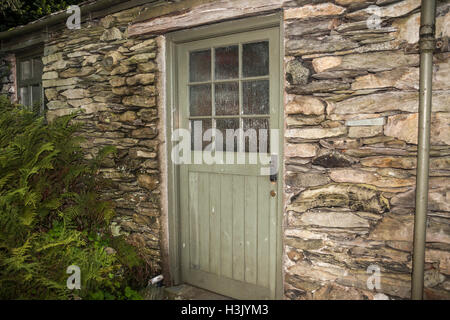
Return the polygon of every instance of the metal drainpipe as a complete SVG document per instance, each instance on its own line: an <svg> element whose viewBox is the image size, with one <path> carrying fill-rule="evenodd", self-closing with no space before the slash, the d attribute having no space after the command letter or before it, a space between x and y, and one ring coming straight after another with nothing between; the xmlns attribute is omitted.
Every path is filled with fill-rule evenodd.
<svg viewBox="0 0 450 320"><path fill-rule="evenodd" d="M433 62L433 53L435 46L435 22L436 0L422 0L421 7L420 44L420 68L419 111L418 138L417 173L416 186L416 207L414 227L413 259L412 272L412 283L411 298L414 300L423 300L425 250L428 197L429 159L430 141L430 123L432 103L432 84Z"/></svg>

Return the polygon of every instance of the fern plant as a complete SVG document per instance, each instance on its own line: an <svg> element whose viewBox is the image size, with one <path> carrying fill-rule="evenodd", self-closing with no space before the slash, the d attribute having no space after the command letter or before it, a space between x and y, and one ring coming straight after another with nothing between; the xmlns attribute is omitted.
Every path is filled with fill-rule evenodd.
<svg viewBox="0 0 450 320"><path fill-rule="evenodd" d="M7 98L0 96L0 299L44 299L95 298L95 292L106 292L109 297L125 297L122 292L127 288L124 261L118 254L108 254L105 250L111 237L107 228L114 213L112 204L100 199L100 191L106 182L98 174L99 166L107 156L114 153L115 149L111 147L103 149L94 160L86 160L80 145L82 139L77 133L80 127L71 124L74 114L60 118L47 125L43 118L10 103ZM69 265L78 265L81 270L81 291L69 291L66 286L67 275L66 270Z"/></svg>

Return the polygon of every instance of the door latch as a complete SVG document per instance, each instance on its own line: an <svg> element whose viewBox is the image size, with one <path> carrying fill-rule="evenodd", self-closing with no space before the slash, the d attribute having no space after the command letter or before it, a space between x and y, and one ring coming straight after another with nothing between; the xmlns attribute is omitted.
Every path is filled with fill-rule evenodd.
<svg viewBox="0 0 450 320"><path fill-rule="evenodd" d="M270 181L273 182L277 182L278 178L278 156L277 154L273 154L271 155L270 168Z"/></svg>

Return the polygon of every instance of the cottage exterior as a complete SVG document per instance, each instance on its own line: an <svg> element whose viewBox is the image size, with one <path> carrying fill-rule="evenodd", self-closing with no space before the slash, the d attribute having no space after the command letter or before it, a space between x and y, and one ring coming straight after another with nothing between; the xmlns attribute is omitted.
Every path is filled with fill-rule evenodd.
<svg viewBox="0 0 450 320"><path fill-rule="evenodd" d="M406 299L410 297L418 113L420 0L337 0L333 1L257 0L112 1L87 1L81 8L81 28L69 29L66 24L69 13L58 13L0 35L0 93L28 105L43 101L40 111L50 120L83 109L76 121L84 122L87 156L93 155L104 145L115 145L119 155L106 164L101 172L115 183L104 195L114 201L118 215L112 227L115 234L124 234L148 257L156 274L163 273L167 284L187 283L235 298L268 299ZM429 205L426 251L425 297L450 299L450 157L450 87L449 64L450 4L438 0L436 16L437 47L434 58ZM175 131L194 127L194 121L219 129L266 129L275 134L269 139L271 163L236 165L177 162L173 156L178 144ZM202 152L195 145L192 157ZM379 274L379 285L370 277Z"/></svg>

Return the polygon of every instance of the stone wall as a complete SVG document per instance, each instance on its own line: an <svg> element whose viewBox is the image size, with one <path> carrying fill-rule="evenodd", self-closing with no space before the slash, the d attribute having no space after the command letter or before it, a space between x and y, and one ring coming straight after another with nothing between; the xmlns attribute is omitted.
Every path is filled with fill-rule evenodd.
<svg viewBox="0 0 450 320"><path fill-rule="evenodd" d="M155 60L158 51L156 39L152 36L127 39L126 35L127 11L113 16L108 16L99 21L92 21L82 25L80 30L72 30L66 29L53 35L46 44L43 60L44 65L43 84L47 101L47 117L50 122L56 117L77 111L81 112L75 121L83 123L83 136L87 138L84 144L88 157L94 157L102 147L109 145L117 146L118 151L117 156L108 159L101 170L103 175L112 180L113 185L104 192L104 197L114 203L117 216L112 224L113 234L126 234L129 242L139 247L153 268L154 273L161 272L160 219L160 189L159 152L158 113L156 103L156 92L157 70Z"/></svg>
<svg viewBox="0 0 450 320"><path fill-rule="evenodd" d="M375 298L410 298L410 291L417 145L419 58L417 45L420 17L420 0L388 1L336 0L335 3L320 1L305 5L308 1L291 1L285 10L285 65L286 71L285 140L285 189L288 199L285 209L284 242L285 246L284 265L285 299L373 299L376 293L382 293ZM432 137L428 227L427 231L425 293L426 298L450 298L450 208L449 204L450 146L450 84L448 43L450 16L450 5L439 1L436 37L441 40L434 59ZM367 288L367 267L381 270L381 288L374 291ZM380 25L376 27L377 20L366 7L379 4Z"/></svg>
<svg viewBox="0 0 450 320"><path fill-rule="evenodd" d="M5 95L13 101L17 101L16 78L16 62L14 54L4 54L0 53L0 95Z"/></svg>

